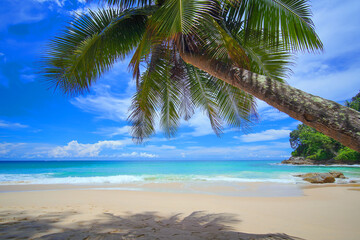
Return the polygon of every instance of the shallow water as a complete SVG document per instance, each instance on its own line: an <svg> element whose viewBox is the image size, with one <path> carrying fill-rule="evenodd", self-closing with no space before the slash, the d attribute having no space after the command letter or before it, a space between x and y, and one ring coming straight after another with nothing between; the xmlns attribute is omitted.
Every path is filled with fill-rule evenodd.
<svg viewBox="0 0 360 240"><path fill-rule="evenodd" d="M0 184L113 184L142 183L189 182L195 183L208 182L234 183L249 182L298 183L302 183L302 180L293 176L294 174L310 172L316 172L341 171L351 180L353 179L360 180L360 166L301 166L281 165L279 161L260 161L256 160L238 161L154 161L149 161L16 161L0 162Z"/></svg>

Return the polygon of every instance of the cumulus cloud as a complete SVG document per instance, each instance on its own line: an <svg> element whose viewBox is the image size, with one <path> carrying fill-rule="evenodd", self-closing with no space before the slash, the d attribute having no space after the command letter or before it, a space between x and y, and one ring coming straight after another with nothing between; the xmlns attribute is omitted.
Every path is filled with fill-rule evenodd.
<svg viewBox="0 0 360 240"><path fill-rule="evenodd" d="M107 149L119 149L121 148L126 144L122 141L98 141L97 143L91 144L85 144L79 143L75 140L73 140L66 145L64 146L58 146L49 151L48 156L53 158L57 158L80 157L97 157L102 150Z"/></svg>
<svg viewBox="0 0 360 240"><path fill-rule="evenodd" d="M280 139L289 137L291 130L287 130L283 129L283 130L270 129L258 133L254 133L240 136L241 137L236 136L233 138L238 139L244 142L251 142L268 141Z"/></svg>
<svg viewBox="0 0 360 240"><path fill-rule="evenodd" d="M58 146L51 149L47 152L48 157L53 158L98 158L100 157L105 159L128 158L154 158L158 157L158 155L146 152L139 152L135 151L129 152L122 152L128 150L123 147L133 144L131 139L124 139L126 140L106 141L99 141L95 143L91 144L84 144L74 140L70 142L64 146ZM109 153L109 150L115 150L115 153Z"/></svg>
<svg viewBox="0 0 360 240"><path fill-rule="evenodd" d="M107 140L94 143L80 143L75 140L71 141L65 145L59 146L40 143L0 143L0 159L91 159L101 159L105 160L128 159L159 158L158 154L154 152L156 150L160 153L164 151L172 149L171 147L161 146L159 148L149 147L129 147L133 145L133 143L131 139L127 138L122 140L112 141Z"/></svg>

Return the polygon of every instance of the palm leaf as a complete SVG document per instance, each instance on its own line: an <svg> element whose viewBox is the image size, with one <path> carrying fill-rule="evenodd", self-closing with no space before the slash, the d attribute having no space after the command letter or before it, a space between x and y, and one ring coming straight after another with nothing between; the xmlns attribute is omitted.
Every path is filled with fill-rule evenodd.
<svg viewBox="0 0 360 240"><path fill-rule="evenodd" d="M150 77L150 76L147 70L142 76L140 84L138 89L132 99L132 103L129 110L130 113L128 119L132 125L131 132L134 142L141 143L146 138L150 137L155 131L155 121L157 116L156 111L159 100L158 92L159 92L158 84L155 79Z"/></svg>
<svg viewBox="0 0 360 240"><path fill-rule="evenodd" d="M307 0L243 0L239 1L233 1L229 8L232 9L226 16L230 21L241 23L246 32L247 37L255 31L262 35L263 39L267 41L268 45L276 46L282 41L286 49L294 51L313 51L322 50L323 46L319 38L314 29L314 25L311 19L312 14Z"/></svg>
<svg viewBox="0 0 360 240"><path fill-rule="evenodd" d="M167 0L160 8L152 17L151 24L159 35L161 35L169 39L173 39L178 33L187 34L191 33L196 34L196 26L202 23L207 21L212 14L214 8L213 1L208 1L204 0L200 1L196 0Z"/></svg>
<svg viewBox="0 0 360 240"><path fill-rule="evenodd" d="M145 7L153 5L155 5L155 1L149 0L85 0L88 2L94 2L103 3L107 5L117 7L120 9L126 9L136 7Z"/></svg>
<svg viewBox="0 0 360 240"><path fill-rule="evenodd" d="M257 119L256 107L255 98L251 95L222 81L214 78L213 80L218 90L217 93L216 98L219 105L219 116L230 126L245 129L249 128L253 121Z"/></svg>
<svg viewBox="0 0 360 240"><path fill-rule="evenodd" d="M186 65L188 74L190 81L190 88L193 102L195 106L201 109L206 113L209 118L211 126L215 133L219 136L222 132L222 123L221 119L218 114L218 105L216 101L216 97L215 96L216 92L212 84L210 79L209 81L209 76L200 70L190 65Z"/></svg>
<svg viewBox="0 0 360 240"><path fill-rule="evenodd" d="M109 70L116 60L126 57L138 43L144 31L147 18L146 14L152 11L151 9L121 11L113 9L105 9L96 11L89 11L89 14L84 14L75 19L69 27L63 32L62 36L56 37L49 45L49 49L43 58L43 77L67 94L76 94L88 90L92 83L94 81L105 72Z"/></svg>

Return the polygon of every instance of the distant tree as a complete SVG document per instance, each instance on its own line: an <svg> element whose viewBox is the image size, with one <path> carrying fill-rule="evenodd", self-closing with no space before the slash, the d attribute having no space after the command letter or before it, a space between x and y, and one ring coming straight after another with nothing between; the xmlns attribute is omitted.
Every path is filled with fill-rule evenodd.
<svg viewBox="0 0 360 240"><path fill-rule="evenodd" d="M293 149L296 149L292 152L292 156L301 156L309 159L316 160L325 160L334 159L340 161L349 161L351 162L360 161L360 153L342 145L342 144L310 127L303 124L298 125L296 130L292 131L290 134L290 144ZM350 107L360 112L360 92L354 97L350 101L346 101L346 106Z"/></svg>
<svg viewBox="0 0 360 240"><path fill-rule="evenodd" d="M346 101L345 105L348 107L352 108L358 111L360 111L360 92L355 96L354 96L350 102Z"/></svg>

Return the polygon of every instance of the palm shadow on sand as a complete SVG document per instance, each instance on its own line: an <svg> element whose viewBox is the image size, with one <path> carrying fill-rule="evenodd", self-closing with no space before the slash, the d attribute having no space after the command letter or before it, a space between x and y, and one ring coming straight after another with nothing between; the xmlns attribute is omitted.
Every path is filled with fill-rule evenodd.
<svg viewBox="0 0 360 240"><path fill-rule="evenodd" d="M262 239L273 240L282 239L301 240L299 238L280 233L268 234L253 234L234 231L231 225L241 222L232 214L210 214L198 211L184 217L179 213L169 217L158 216L155 212L146 212L135 214L129 213L117 216L110 213L106 213L99 215L98 219L87 221L76 221L69 226L65 227L57 224L66 218L75 216L77 212L58 212L50 213L29 217L26 212L0 212L0 239L45 239L50 240L79 239L83 240L98 239L162 239L169 239L173 240L180 239L192 240L203 239L222 239L226 240L237 239Z"/></svg>

